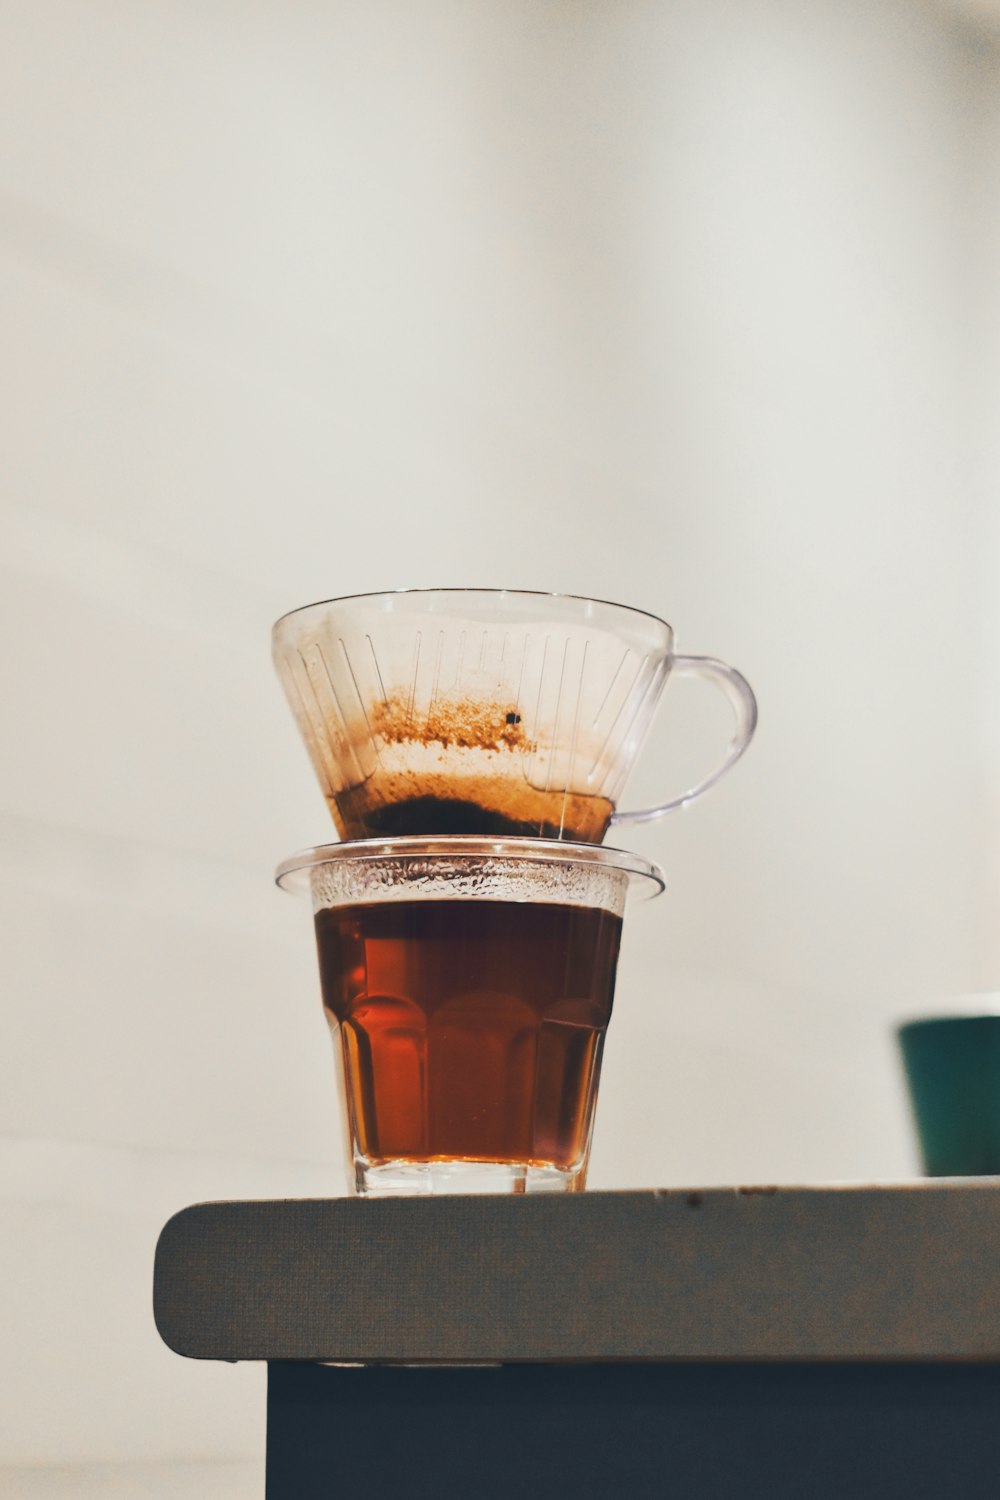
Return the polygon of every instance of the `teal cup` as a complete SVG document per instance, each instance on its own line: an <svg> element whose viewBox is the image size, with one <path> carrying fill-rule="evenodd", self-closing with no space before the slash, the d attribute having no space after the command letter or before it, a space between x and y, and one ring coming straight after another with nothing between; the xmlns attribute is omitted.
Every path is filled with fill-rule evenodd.
<svg viewBox="0 0 1000 1500"><path fill-rule="evenodd" d="M926 1175L934 1176L1000 1175L1000 1013L926 1018L903 1024L897 1030Z"/></svg>

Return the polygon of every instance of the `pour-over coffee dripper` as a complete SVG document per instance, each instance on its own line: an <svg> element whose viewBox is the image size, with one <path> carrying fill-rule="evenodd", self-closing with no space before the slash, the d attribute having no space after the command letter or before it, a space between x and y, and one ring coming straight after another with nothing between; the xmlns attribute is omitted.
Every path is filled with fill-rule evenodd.
<svg viewBox="0 0 1000 1500"><path fill-rule="evenodd" d="M502 590L420 589L355 596L306 606L281 617L273 631L274 662L338 830L344 839L421 834L525 835L599 843L610 825L654 820L702 795L744 753L756 726L756 702L748 683L735 669L714 658L674 655L672 627L644 611L574 596ZM618 799L669 676L701 676L721 688L735 712L734 737L721 764L691 789L659 805L635 811L618 810Z"/></svg>

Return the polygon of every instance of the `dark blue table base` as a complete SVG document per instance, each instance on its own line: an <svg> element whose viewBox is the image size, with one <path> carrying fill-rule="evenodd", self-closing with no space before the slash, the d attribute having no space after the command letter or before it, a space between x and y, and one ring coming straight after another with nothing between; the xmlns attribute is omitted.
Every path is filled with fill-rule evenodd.
<svg viewBox="0 0 1000 1500"><path fill-rule="evenodd" d="M492 1368L332 1368L314 1364L271 1362L268 1382L267 1500L332 1500L336 1497L402 1497L406 1500L675 1500L914 1500L997 1500L1000 1495L1000 1364L747 1364L508 1365Z"/></svg>

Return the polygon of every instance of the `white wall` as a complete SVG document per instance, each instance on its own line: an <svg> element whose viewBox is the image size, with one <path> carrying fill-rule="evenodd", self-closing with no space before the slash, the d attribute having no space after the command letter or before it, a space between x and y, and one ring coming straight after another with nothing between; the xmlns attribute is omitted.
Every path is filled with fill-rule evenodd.
<svg viewBox="0 0 1000 1500"><path fill-rule="evenodd" d="M0 868L7 921L0 1157L9 1370L0 1462L251 1457L263 1440L262 1372L181 1363L158 1344L148 1311L153 1241L169 1213L197 1198L342 1191L339 1143L306 914L269 887L277 858L328 835L326 815L270 670L267 632L278 612L309 599L409 583L466 582L590 592L667 615L683 649L725 655L746 671L761 698L759 742L726 784L683 817L630 840L668 866L670 895L631 916L598 1122L593 1186L904 1176L917 1170L889 1029L893 1016L951 993L1000 984L991 900L1000 883L992 662L998 451L985 431L1000 388L998 56L985 39L913 0L673 0L662 3L255 3L9 4L0 54L0 296L3 316L5 770L0 787ZM723 724L692 688L676 686L633 791L637 800L710 753Z"/></svg>
<svg viewBox="0 0 1000 1500"><path fill-rule="evenodd" d="M970 76L969 97L976 128L970 162L980 190L974 195L970 228L973 270L965 306L965 323L972 352L972 386L968 409L970 492L974 498L981 544L974 584L979 627L982 772L981 786L985 873L980 888L980 945L982 982L1000 989L1000 745L1000 697L997 658L1000 637L1000 383L1000 253L1000 45L979 54Z"/></svg>

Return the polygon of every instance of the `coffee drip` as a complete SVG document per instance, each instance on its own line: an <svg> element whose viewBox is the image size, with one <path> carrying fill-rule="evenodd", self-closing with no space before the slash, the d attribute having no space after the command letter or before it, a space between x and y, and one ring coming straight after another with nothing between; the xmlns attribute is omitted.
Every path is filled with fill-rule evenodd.
<svg viewBox="0 0 1000 1500"><path fill-rule="evenodd" d="M611 824L656 818L700 795L740 757L754 732L757 705L743 677L721 661L675 655L671 627L640 611L574 597L489 590L417 590L320 603L286 615L274 628L274 661L342 842L289 860L278 874L282 884L306 876L312 900L325 1009L335 1038L359 1193L578 1191L584 1187L604 1037L611 1011L622 918L629 887L657 895L664 883L656 866L620 851L598 848ZM669 675L701 676L723 691L735 711L734 737L719 767L680 797L634 813L617 808L621 792Z"/></svg>

